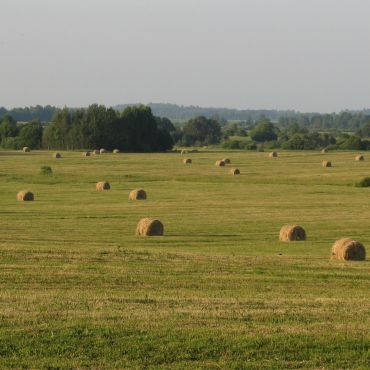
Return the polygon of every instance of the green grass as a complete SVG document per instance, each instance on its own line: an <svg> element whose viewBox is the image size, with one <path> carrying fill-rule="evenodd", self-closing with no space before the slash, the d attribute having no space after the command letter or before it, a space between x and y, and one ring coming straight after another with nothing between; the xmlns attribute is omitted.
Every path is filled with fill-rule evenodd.
<svg viewBox="0 0 370 370"><path fill-rule="evenodd" d="M355 153L282 152L278 158L268 159L268 153L230 151L226 154L233 162L225 168L214 167L215 160L227 156L220 152L189 153L194 163L185 167L180 154L108 154L83 158L80 153L62 152L62 159L54 160L49 152L0 152L0 368L30 369L368 369L370 362L370 262L338 262L329 260L332 243L339 237L350 236L370 247L370 188L355 188L354 184L370 174L370 161L355 162ZM165 225L165 237L140 239L134 235L138 219L148 217L159 217ZM298 223L306 229L308 241L286 244L278 241L280 227L287 223ZM144 187L148 195L148 201L128 202L129 190ZM16 202L16 193L24 188L35 193L35 202ZM95 183L104 180L110 181L111 191L96 192ZM53 176L40 175L40 166L53 167ZM241 176L229 176L229 168L235 166L241 169ZM333 168L322 168L322 159L332 160Z"/></svg>

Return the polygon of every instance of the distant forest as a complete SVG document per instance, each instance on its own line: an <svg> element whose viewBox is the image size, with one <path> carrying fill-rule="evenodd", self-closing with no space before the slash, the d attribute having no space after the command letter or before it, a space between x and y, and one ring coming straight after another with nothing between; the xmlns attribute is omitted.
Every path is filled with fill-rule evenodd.
<svg viewBox="0 0 370 370"><path fill-rule="evenodd" d="M361 128L368 122L370 115L370 109L365 109L361 111L345 111L338 113L321 114L319 113L302 113L291 110L242 110L222 108L204 108L196 106L181 106L173 104L147 104L151 109L154 116L171 119L175 125L180 121L184 122L191 119L201 116L214 119L225 125L227 121L238 121L255 122L265 118L275 123L280 127L286 127L292 123L297 123L310 129L319 130L333 130L355 131ZM50 122L55 113L61 109L53 106L42 106L38 105L33 107L15 108L8 110L0 106L0 119L7 115L11 116L16 122L26 122L38 120L44 123ZM115 105L113 108L121 113L126 107L134 105ZM71 111L77 110L70 107Z"/></svg>
<svg viewBox="0 0 370 370"><path fill-rule="evenodd" d="M268 117L269 111L261 111L257 118L248 117L244 120L230 119L216 115L202 115L184 120L179 124L166 117L150 106L134 105L111 108L94 104L87 108L79 109L44 107L39 106L8 111L3 109L0 119L0 146L4 149L19 149L25 146L35 149L73 149L104 148L109 150L118 149L129 152L159 152L171 150L174 145L182 147L187 146L221 145L224 149L259 150L279 148L294 150L312 150L326 148L348 150L370 150L370 116L362 112L343 112L336 114L292 114L279 116L281 112L275 111L274 120ZM49 117L50 112L54 113Z"/></svg>

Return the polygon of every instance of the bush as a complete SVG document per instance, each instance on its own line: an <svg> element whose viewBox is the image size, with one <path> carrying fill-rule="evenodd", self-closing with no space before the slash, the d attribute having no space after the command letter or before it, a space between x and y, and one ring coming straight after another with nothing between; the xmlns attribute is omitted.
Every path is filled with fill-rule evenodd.
<svg viewBox="0 0 370 370"><path fill-rule="evenodd" d="M50 175L48 176L52 175L53 171L52 173L52 168L49 166L42 166L40 169L40 174L43 175Z"/></svg>
<svg viewBox="0 0 370 370"><path fill-rule="evenodd" d="M21 145L20 145L18 137L7 137L2 140L1 145L4 149L10 149L17 150L21 149Z"/></svg>
<svg viewBox="0 0 370 370"><path fill-rule="evenodd" d="M223 142L222 147L225 149L241 149L241 142L237 140L228 140Z"/></svg>
<svg viewBox="0 0 370 370"><path fill-rule="evenodd" d="M222 147L224 149L239 149L248 150L256 150L257 148L257 143L253 141L249 141L237 140L233 139L235 140L228 140L223 142Z"/></svg>
<svg viewBox="0 0 370 370"><path fill-rule="evenodd" d="M370 187L370 177L366 177L364 178L359 182L354 185L357 187Z"/></svg>
<svg viewBox="0 0 370 370"><path fill-rule="evenodd" d="M360 138L356 136L351 136L339 144L339 149L352 150L361 150L362 148L361 138Z"/></svg>
<svg viewBox="0 0 370 370"><path fill-rule="evenodd" d="M264 149L275 149L280 148L280 145L278 141L268 141L264 143Z"/></svg>
<svg viewBox="0 0 370 370"><path fill-rule="evenodd" d="M257 148L257 143L253 141L252 142L248 141L250 142L244 142L242 145L242 149L249 150L256 150Z"/></svg>

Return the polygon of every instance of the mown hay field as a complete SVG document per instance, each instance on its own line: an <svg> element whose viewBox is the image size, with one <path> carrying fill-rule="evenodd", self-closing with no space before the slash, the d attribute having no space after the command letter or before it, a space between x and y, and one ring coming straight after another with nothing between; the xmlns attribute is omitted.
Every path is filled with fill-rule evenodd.
<svg viewBox="0 0 370 370"><path fill-rule="evenodd" d="M370 367L370 188L358 188L352 185L370 174L370 157L361 162L355 160L356 152L279 152L278 158L269 158L267 153L231 152L204 152L187 154L193 163L184 167L181 154L108 154L86 157L77 152L61 152L62 158L55 160L50 152L0 152L0 368L55 369L311 369L364 369ZM368 258L362 262L330 261L331 246L340 237L351 237L367 246ZM146 217L159 218L164 225L165 237L136 237L135 232L138 221ZM285 224L300 224L308 234L305 242L281 243L278 232ZM36 199L32 202L19 202L16 198L18 190L32 190ZM148 199L134 202L128 199L129 191L144 188ZM112 189L100 192L95 189L97 181L108 181ZM216 167L214 162L226 156L232 160L230 165ZM40 166L52 166L53 176L40 175ZM240 168L240 176L230 175L230 166ZM333 168L322 168L322 160L332 160Z"/></svg>

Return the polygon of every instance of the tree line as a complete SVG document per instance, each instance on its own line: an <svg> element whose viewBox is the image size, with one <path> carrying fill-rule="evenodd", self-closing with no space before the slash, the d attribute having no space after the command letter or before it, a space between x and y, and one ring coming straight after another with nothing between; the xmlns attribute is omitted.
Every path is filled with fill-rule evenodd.
<svg viewBox="0 0 370 370"><path fill-rule="evenodd" d="M348 150L370 150L370 120L368 116L361 128L351 133L338 130L328 131L311 130L307 126L294 121L282 127L273 123L268 118L263 118L251 125L240 123L235 123L229 126L224 129L223 144L223 148L238 149L279 148L290 150L311 150L325 148Z"/></svg>
<svg viewBox="0 0 370 370"><path fill-rule="evenodd" d="M294 122L311 130L334 130L355 131L363 127L366 123L370 114L370 109L359 111L345 111L338 113L323 114L317 113L302 113L291 110L244 110L221 108L206 108L195 106L183 106L172 104L156 104L152 103L148 105L151 109L154 115L160 117L167 117L172 120L185 122L200 116L217 120L219 123L224 124L228 121L235 121L258 122L263 117L268 119L280 128L286 128ZM53 106L42 106L38 105L33 107L14 108L9 110L0 106L0 121L4 116L9 115L17 122L28 122L34 120L38 120L44 123L52 121L53 115L61 109ZM113 109L121 112L134 105L116 105ZM72 111L77 109L68 108Z"/></svg>
<svg viewBox="0 0 370 370"><path fill-rule="evenodd" d="M67 150L97 148L104 148L108 150L118 149L129 152L152 152L170 150L173 146L173 140L169 131L173 127L171 122L165 119L155 117L149 107L145 106L128 107L121 113L112 108L108 108L102 105L91 105L86 109L70 110L66 108L55 111L50 123L43 125L38 120L23 124L17 124L14 118L8 115L1 120L0 129L1 146L5 148L18 149L25 146L35 149L43 148L48 149L62 149Z"/></svg>
<svg viewBox="0 0 370 370"><path fill-rule="evenodd" d="M0 123L0 141L3 148L19 149L24 146L35 148L74 150L78 149L101 148L112 150L116 148L128 152L154 152L170 150L174 145L183 146L221 145L225 148L254 150L260 148L279 148L295 150L307 150L328 147L340 149L348 149L365 150L370 149L370 116L345 114L337 116L338 121L329 119L319 122L348 122L343 117L352 117L352 123L358 128L353 132L342 131L337 129L327 130L312 129L318 125L318 119L313 116L311 121L284 119L274 122L263 116L256 120L229 122L201 116L190 119L184 124L176 127L169 119L157 117L153 114L150 107L141 105L126 107L121 113L116 109L94 104L85 109L79 109L71 110L66 108L55 111L50 123L43 124L38 120L33 120L27 123L17 123L13 117L5 114Z"/></svg>

